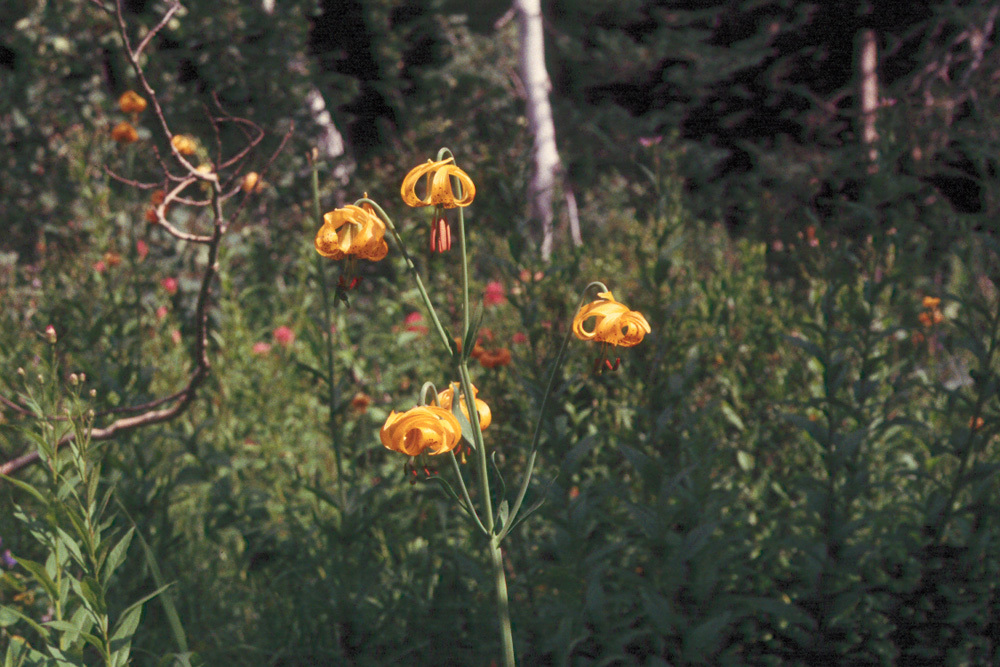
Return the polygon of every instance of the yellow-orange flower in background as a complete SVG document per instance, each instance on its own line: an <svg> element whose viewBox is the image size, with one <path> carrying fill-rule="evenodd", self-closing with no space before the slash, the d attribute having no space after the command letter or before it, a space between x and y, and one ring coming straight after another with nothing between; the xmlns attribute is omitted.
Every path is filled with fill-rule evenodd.
<svg viewBox="0 0 1000 667"><path fill-rule="evenodd" d="M417 456L425 452L431 455L438 455L455 449L461 441L461 430L458 420L449 410L435 406L417 406L403 413L391 412L380 432L380 438L385 448L412 456Z"/></svg>
<svg viewBox="0 0 1000 667"><path fill-rule="evenodd" d="M114 141L124 144L129 144L138 140L138 134L135 128L129 123L124 121L117 124L111 131L111 136Z"/></svg>
<svg viewBox="0 0 1000 667"><path fill-rule="evenodd" d="M450 411L453 406L454 397L457 390L460 394L460 383L451 383L448 388L438 393L438 401L441 407ZM490 409L486 403L480 399L476 398L475 401L479 418L480 426L480 430L484 430L490 425L492 418ZM465 416L469 420L468 408L463 398L460 404L461 411ZM478 389L473 385L473 391L474 395L478 395Z"/></svg>
<svg viewBox="0 0 1000 667"><path fill-rule="evenodd" d="M625 347L636 346L651 329L643 315L636 311L629 310L627 306L615 300L610 292L600 292L597 300L583 306L574 318L572 329L577 338L584 340L595 340L602 343ZM585 325L591 319L595 320L593 326L589 331Z"/></svg>
<svg viewBox="0 0 1000 667"><path fill-rule="evenodd" d="M143 112L147 108L147 103L145 99L133 91L129 90L122 94L118 101L119 107L122 112L128 114L138 114Z"/></svg>
<svg viewBox="0 0 1000 667"><path fill-rule="evenodd" d="M194 154L196 150L196 143L194 139L187 135L179 135L181 134L172 136L171 143L178 153L186 156Z"/></svg>
<svg viewBox="0 0 1000 667"><path fill-rule="evenodd" d="M241 190L245 193L253 193L258 194L262 192L264 188L264 183L257 172L251 171L245 175L241 183Z"/></svg>
<svg viewBox="0 0 1000 667"><path fill-rule="evenodd" d="M918 314L918 319L924 327L929 328L944 321L944 316L939 307L942 300L938 297L924 296L922 300L924 311Z"/></svg>
<svg viewBox="0 0 1000 667"><path fill-rule="evenodd" d="M386 229L385 223L374 213L374 209L366 204L362 207L351 205L324 214L324 222L315 239L315 247L318 253L325 257L338 260L351 255L372 261L379 261L386 256L388 249L384 236Z"/></svg>
<svg viewBox="0 0 1000 667"><path fill-rule="evenodd" d="M438 162L430 161L411 170L404 179L401 188L401 194L404 202L411 207L438 206L445 208L465 207L472 203L476 193L475 186L470 177L453 163L453 157ZM457 178L462 187L462 199L456 199L452 187L451 176ZM422 197L416 193L417 183L426 175L426 191Z"/></svg>

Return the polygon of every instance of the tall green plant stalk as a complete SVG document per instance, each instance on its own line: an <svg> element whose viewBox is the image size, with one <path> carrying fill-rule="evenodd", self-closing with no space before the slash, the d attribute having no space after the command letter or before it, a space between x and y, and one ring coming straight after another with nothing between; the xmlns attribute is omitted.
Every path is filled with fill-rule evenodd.
<svg viewBox="0 0 1000 667"><path fill-rule="evenodd" d="M343 483L343 463L342 442L337 429L336 420L339 400L335 374L332 322L333 310L335 304L331 302L329 286L327 282L325 261L322 256L316 254L316 262L318 279L320 283L323 306L322 311L326 358L326 378L328 390L328 425L331 444L334 451L337 474L336 486L339 499L342 508L346 507L346 493ZM323 224L319 190L318 165L314 156L310 154L309 158L311 169L311 182L313 198L313 217L317 227Z"/></svg>
<svg viewBox="0 0 1000 667"><path fill-rule="evenodd" d="M496 614L499 626L503 667L513 667L516 663L508 593L501 543L517 522L531 479L537 454L545 411L563 361L570 334L568 330L551 370L529 450L527 468L513 505L505 498L501 498L495 510L490 482L490 458L483 437L468 362L474 345L477 332L471 321L469 290L469 261L463 210L458 209L459 241L462 275L462 349L457 349L440 319L399 231L385 211L375 202L366 197L355 202L356 206L369 205L385 223L396 244L413 279L436 333L458 372L462 395L453 401L453 410L471 441L479 486L479 509L474 505L466 482L453 451L448 453L461 495L457 494L446 482L439 480L446 490L466 512L470 520L484 537L484 545L490 565L495 593ZM593 282L583 290L578 308L582 306L590 290L609 291L603 283ZM452 186L459 200L463 195L461 183L453 177ZM438 161L455 157L444 147L438 154ZM464 400L468 418L462 413L458 400ZM422 402L429 403L425 386ZM523 512L522 521L533 508Z"/></svg>

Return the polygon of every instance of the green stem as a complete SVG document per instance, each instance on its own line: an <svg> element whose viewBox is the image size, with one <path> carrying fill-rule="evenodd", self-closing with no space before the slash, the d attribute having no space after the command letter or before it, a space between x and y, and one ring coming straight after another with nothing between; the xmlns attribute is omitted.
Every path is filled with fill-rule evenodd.
<svg viewBox="0 0 1000 667"><path fill-rule="evenodd" d="M332 322L332 310L329 287L327 283L324 258L317 253L316 261L323 303L323 323L326 345L326 376L328 387L329 427L331 444L334 450L337 475L337 490L342 509L347 505L343 482L342 444L336 429L336 419L338 400L334 361ZM318 165L311 159L311 181L313 197L314 218L317 224L322 224L322 218L319 192Z"/></svg>
<svg viewBox="0 0 1000 667"><path fill-rule="evenodd" d="M464 214L463 207L458 207L460 248L462 261L463 319L462 341L466 339L470 325L469 277L466 239L464 221ZM451 177L457 199L463 199L463 191L461 183L457 178ZM437 157L437 161L441 161L449 157L454 161L454 154L447 148L440 148Z"/></svg>
<svg viewBox="0 0 1000 667"><path fill-rule="evenodd" d="M391 219L377 203L367 198L356 200L355 205L370 204L386 224L392 235L403 257L406 264L414 279L423 302L428 311L436 331L446 349L451 352L451 341L439 319L424 285L399 233Z"/></svg>
<svg viewBox="0 0 1000 667"><path fill-rule="evenodd" d="M507 588L500 547L498 537L491 537L489 544L490 557L491 561L497 598L497 612L500 625L503 663L504 667L515 667L516 664L511 626Z"/></svg>
<svg viewBox="0 0 1000 667"><path fill-rule="evenodd" d="M538 449L541 429L547 405L552 392L556 376L561 366L566 348L573 328L569 327L565 335L555 362L552 367L534 431L525 473L515 501L510 511L506 525L496 538L501 541L509 531L521 507L531 479ZM582 292L576 312L582 307L589 291L593 288L598 287L602 293L610 290L600 281L594 281L587 285Z"/></svg>

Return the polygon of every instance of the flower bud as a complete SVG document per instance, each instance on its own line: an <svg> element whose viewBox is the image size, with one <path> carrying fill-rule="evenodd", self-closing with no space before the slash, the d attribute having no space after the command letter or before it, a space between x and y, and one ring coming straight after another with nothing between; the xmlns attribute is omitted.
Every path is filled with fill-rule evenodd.
<svg viewBox="0 0 1000 667"><path fill-rule="evenodd" d="M52 325L48 325L45 330L45 335L46 341L50 344L55 344L57 341L57 335L55 330Z"/></svg>
<svg viewBox="0 0 1000 667"><path fill-rule="evenodd" d="M80 383L79 376L75 373L71 373L69 377L69 381L72 386L76 386Z"/></svg>

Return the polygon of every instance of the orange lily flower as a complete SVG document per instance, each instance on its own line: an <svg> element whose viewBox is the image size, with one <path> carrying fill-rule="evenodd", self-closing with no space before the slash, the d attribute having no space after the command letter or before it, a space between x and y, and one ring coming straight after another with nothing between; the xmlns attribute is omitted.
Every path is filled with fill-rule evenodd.
<svg viewBox="0 0 1000 667"><path fill-rule="evenodd" d="M461 430L458 420L449 410L435 406L417 406L403 413L391 412L380 432L380 438L385 448L412 456L417 456L425 452L435 456L455 449L461 441Z"/></svg>
<svg viewBox="0 0 1000 667"><path fill-rule="evenodd" d="M120 110L124 113L129 114L138 114L144 111L147 106L146 100L131 89L120 96L118 102Z"/></svg>
<svg viewBox="0 0 1000 667"><path fill-rule="evenodd" d="M125 144L129 144L138 140L138 134L135 128L130 124L126 122L120 122L112 129L111 134L112 139L119 143Z"/></svg>
<svg viewBox="0 0 1000 667"><path fill-rule="evenodd" d="M460 383L450 383L448 388L438 393L438 401L441 407L446 410L451 410L456 392L461 392L460 387ZM490 409L486 403L480 399L476 398L475 401L479 417L480 431L484 430L490 425L492 418ZM460 403L461 412L469 419L468 409L466 403L463 398ZM473 386L474 395L478 395L478 389Z"/></svg>
<svg viewBox="0 0 1000 667"><path fill-rule="evenodd" d="M476 193L475 186L470 177L453 163L453 157L437 162L430 161L411 170L404 179L401 188L402 200L411 207L420 207L433 205L445 208L465 207L472 203ZM461 184L463 195L461 199L456 199L452 189L451 176L456 177ZM427 185L425 194L422 198L416 194L417 183L423 176L427 176Z"/></svg>
<svg viewBox="0 0 1000 667"><path fill-rule="evenodd" d="M353 205L349 205L324 214L324 222L315 239L315 248L322 256L337 260L352 255L372 261L379 261L386 256L388 249L384 236L386 229L385 223L375 214L371 206L360 207Z"/></svg>
<svg viewBox="0 0 1000 667"><path fill-rule="evenodd" d="M651 329L647 321L641 313L629 310L625 305L615 300L610 291L597 294L599 299L583 306L575 317L572 326L574 334L581 340L593 340L616 346L629 347L637 345ZM592 329L588 331L584 326L592 317L595 321Z"/></svg>

